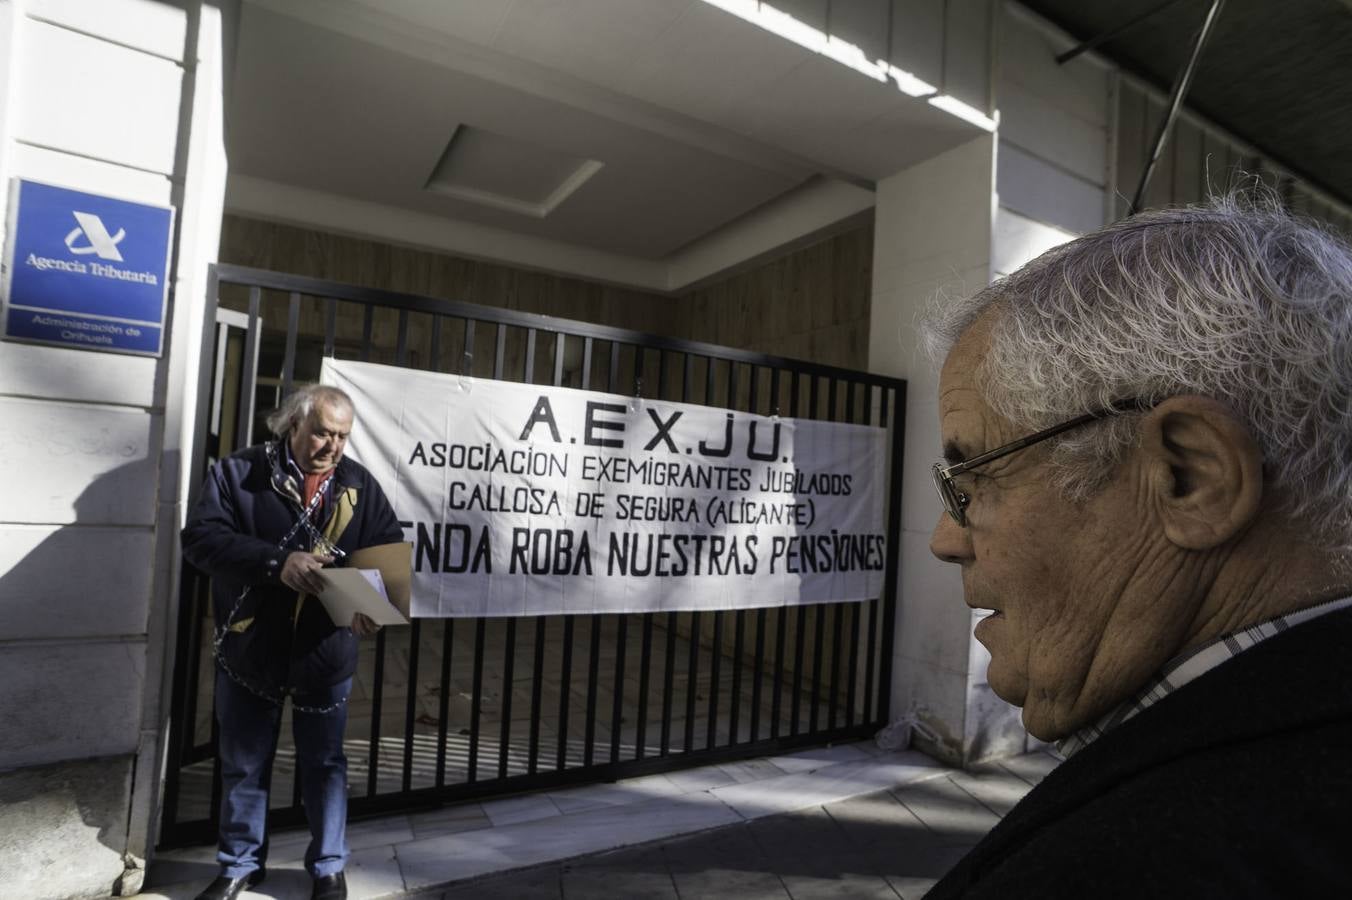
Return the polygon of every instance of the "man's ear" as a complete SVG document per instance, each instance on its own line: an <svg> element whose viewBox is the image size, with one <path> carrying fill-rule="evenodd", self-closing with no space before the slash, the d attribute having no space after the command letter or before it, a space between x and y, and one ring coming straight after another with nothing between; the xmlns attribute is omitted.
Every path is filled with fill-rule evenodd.
<svg viewBox="0 0 1352 900"><path fill-rule="evenodd" d="M1148 468L1153 504L1167 538L1177 546L1200 551L1219 546L1243 532L1259 513L1263 491L1262 450L1244 423L1221 401L1198 395L1183 395L1165 399L1148 414L1143 422L1141 453Z"/></svg>

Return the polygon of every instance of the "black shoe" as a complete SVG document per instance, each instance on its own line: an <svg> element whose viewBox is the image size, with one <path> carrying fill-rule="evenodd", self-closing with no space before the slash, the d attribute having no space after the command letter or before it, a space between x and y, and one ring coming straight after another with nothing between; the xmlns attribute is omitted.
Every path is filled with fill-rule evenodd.
<svg viewBox="0 0 1352 900"><path fill-rule="evenodd" d="M234 878L229 878L223 875L215 878L194 900L234 900L244 889L252 887L262 882L266 875L266 868L259 868L245 875Z"/></svg>
<svg viewBox="0 0 1352 900"><path fill-rule="evenodd" d="M313 881L311 900L347 900L347 889L344 872L339 872L335 874L315 877Z"/></svg>

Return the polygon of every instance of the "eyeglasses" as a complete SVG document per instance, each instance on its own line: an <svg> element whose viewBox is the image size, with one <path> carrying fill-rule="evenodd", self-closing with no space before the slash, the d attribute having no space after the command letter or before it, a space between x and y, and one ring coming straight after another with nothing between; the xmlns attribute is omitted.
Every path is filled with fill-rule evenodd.
<svg viewBox="0 0 1352 900"><path fill-rule="evenodd" d="M935 463L932 468L934 484L947 513L962 527L967 526L965 510L970 502L970 496L958 488L954 480L956 476L1077 427L1122 413L1148 410L1153 404L1138 400L1126 400L1116 402L1103 409L1086 414L988 451L970 459L947 466L942 462Z"/></svg>

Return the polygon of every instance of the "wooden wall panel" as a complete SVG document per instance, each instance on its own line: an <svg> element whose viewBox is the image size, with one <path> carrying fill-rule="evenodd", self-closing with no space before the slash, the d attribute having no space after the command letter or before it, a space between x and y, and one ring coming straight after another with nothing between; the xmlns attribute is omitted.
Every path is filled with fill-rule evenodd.
<svg viewBox="0 0 1352 900"><path fill-rule="evenodd" d="M689 309L690 337L698 340L851 368L866 368L872 268L873 226L870 222L725 280L696 289L681 298Z"/></svg>
<svg viewBox="0 0 1352 900"><path fill-rule="evenodd" d="M579 320L849 367L866 365L873 230L870 222L717 282L674 297L414 249L227 214L222 225L221 262ZM441 358L429 366L427 329L411 319L409 351L414 364L457 372L463 362L461 336L455 327L443 332ZM355 346L362 336L362 313L349 303L339 307L337 334L338 344ZM374 318L375 361L391 361L396 340L394 315ZM302 300L301 330L304 335L323 335L323 311L317 300ZM267 293L264 298L263 318L269 330L285 326L286 296ZM474 372L483 377L493 335L481 329L476 335ZM243 310L248 296L238 290L222 294L227 306ZM505 371L519 371L524 362L511 340Z"/></svg>
<svg viewBox="0 0 1352 900"><path fill-rule="evenodd" d="M341 282L471 302L497 307L596 322L679 337L686 331L682 305L662 295L468 259L293 226L227 215L223 222L220 261ZM348 326L360 337L360 316Z"/></svg>

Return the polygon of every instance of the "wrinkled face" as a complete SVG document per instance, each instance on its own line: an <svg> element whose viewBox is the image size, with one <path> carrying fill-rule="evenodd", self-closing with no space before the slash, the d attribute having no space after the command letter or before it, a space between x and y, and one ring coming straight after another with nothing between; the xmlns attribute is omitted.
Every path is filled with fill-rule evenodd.
<svg viewBox="0 0 1352 900"><path fill-rule="evenodd" d="M294 459L303 472L322 473L333 469L342 457L353 422L353 412L347 405L330 403L316 403L308 418L293 428L288 442Z"/></svg>
<svg viewBox="0 0 1352 900"><path fill-rule="evenodd" d="M1134 454L1118 467L1105 489L1081 504L1062 500L1049 481L1048 445L1040 443L958 477L959 487L970 496L965 529L942 511L930 547L938 558L961 566L965 601L970 607L995 611L977 625L976 636L992 654L988 680L996 695L1023 708L1024 725L1038 738L1056 741L1095 719L1126 698L1178 650L1194 608L1177 578L1176 554L1155 523ZM952 350L941 373L939 407L945 456L953 463L1025 436L988 407L975 387L975 375L987 343L987 320L978 320Z"/></svg>

